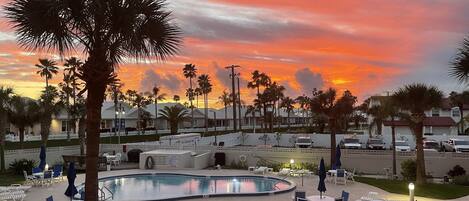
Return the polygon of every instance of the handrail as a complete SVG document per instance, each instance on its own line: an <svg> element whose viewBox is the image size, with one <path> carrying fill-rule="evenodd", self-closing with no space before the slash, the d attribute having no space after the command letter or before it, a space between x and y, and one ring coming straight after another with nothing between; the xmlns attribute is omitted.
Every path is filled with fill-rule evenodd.
<svg viewBox="0 0 469 201"><path fill-rule="evenodd" d="M102 188L98 188L100 192L100 196L101 195L99 198L100 201L111 200L113 199L113 195L112 191L105 186L103 184ZM105 189L111 196L108 198L106 198L106 194L103 189Z"/></svg>

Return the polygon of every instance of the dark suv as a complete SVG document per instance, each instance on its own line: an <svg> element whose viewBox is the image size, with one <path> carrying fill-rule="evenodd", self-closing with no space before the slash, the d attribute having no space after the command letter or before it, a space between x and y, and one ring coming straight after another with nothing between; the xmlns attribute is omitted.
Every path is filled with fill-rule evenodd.
<svg viewBox="0 0 469 201"><path fill-rule="evenodd" d="M368 138L367 145L367 149L374 149L381 150L385 150L385 144L383 140L379 138L370 138L369 140Z"/></svg>

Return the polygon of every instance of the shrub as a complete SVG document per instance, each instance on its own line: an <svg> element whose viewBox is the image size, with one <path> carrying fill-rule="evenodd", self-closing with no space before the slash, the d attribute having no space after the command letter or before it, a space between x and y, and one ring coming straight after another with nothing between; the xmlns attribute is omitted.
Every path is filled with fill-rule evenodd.
<svg viewBox="0 0 469 201"><path fill-rule="evenodd" d="M462 167L458 165L457 165L453 167L454 168L450 170L447 174L451 177L453 178L458 176L465 175L466 173L465 169Z"/></svg>
<svg viewBox="0 0 469 201"><path fill-rule="evenodd" d="M469 175L461 175L459 176L455 176L453 179L453 183L457 185L469 186Z"/></svg>
<svg viewBox="0 0 469 201"><path fill-rule="evenodd" d="M411 159L410 159L403 161L401 164L401 173L404 179L408 181L415 181L416 179L416 161Z"/></svg>
<svg viewBox="0 0 469 201"><path fill-rule="evenodd" d="M32 170L32 168L36 166L36 161L32 160L22 159L20 160L16 160L11 163L9 169L18 175L23 175L23 170L27 171L28 174L31 174Z"/></svg>

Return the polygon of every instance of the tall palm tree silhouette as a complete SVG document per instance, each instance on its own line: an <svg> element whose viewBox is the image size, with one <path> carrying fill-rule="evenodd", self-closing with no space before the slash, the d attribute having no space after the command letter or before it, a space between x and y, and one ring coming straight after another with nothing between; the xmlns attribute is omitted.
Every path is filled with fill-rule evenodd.
<svg viewBox="0 0 469 201"><path fill-rule="evenodd" d="M100 110L103 102L106 86L113 80L115 68L123 61L124 57L131 57L142 58L155 57L160 60L164 60L169 56L176 54L182 41L180 29L174 24L170 22L172 18L171 12L165 10L166 1L162 0L157 1L143 0L123 0L119 1L111 0L64 1L13 0L4 7L5 13L14 26L20 44L33 50L39 49L52 50L56 51L63 55L70 50L80 49L87 57L86 61L83 66L83 72L80 77L86 84L85 89L87 89L86 111L87 151L86 160L85 199L89 201L98 201L98 172L99 136L101 116Z"/></svg>
<svg viewBox="0 0 469 201"><path fill-rule="evenodd" d="M58 67L56 66L57 64L56 62L48 59L39 59L39 64L34 65L39 69L36 73L45 78L46 85L46 89L49 85L49 80L52 79L53 75L57 74L58 72Z"/></svg>
<svg viewBox="0 0 469 201"><path fill-rule="evenodd" d="M192 83L192 79L197 77L197 70L194 64L186 64L183 69L183 73L185 77L189 79L189 86L188 93L186 93L186 95L188 98L190 103L191 113L191 126L194 127L194 123L193 118L194 117L193 110L194 109L193 106L194 94L195 96L194 91Z"/></svg>
<svg viewBox="0 0 469 201"><path fill-rule="evenodd" d="M212 84L210 83L210 79L209 75L205 74L203 74L198 77L198 84L204 98L204 107L205 125L205 133L209 132L208 131L208 95L212 90Z"/></svg>

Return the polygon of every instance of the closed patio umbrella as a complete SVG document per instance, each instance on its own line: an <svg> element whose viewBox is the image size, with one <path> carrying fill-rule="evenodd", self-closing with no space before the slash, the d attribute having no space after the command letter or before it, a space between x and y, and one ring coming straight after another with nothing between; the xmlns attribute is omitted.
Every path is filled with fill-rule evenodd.
<svg viewBox="0 0 469 201"><path fill-rule="evenodd" d="M76 172L73 161L71 162L69 166L67 174L68 186L64 194L68 197L72 198L71 199L72 201L73 196L78 193L78 192L74 184L76 177Z"/></svg>
<svg viewBox="0 0 469 201"><path fill-rule="evenodd" d="M320 192L320 197L322 200L322 193L326 191L325 181L326 175L326 171L324 163L324 159L322 158L320 162L319 170L318 174L319 178L319 182L317 190Z"/></svg>
<svg viewBox="0 0 469 201"><path fill-rule="evenodd" d="M39 156L40 160L39 167L42 171L44 171L46 163L46 148L42 145L40 149L40 154Z"/></svg>
<svg viewBox="0 0 469 201"><path fill-rule="evenodd" d="M335 162L334 166L335 166L336 169L340 169L341 167L341 162L340 160L341 156L341 152L339 144L336 149Z"/></svg>

